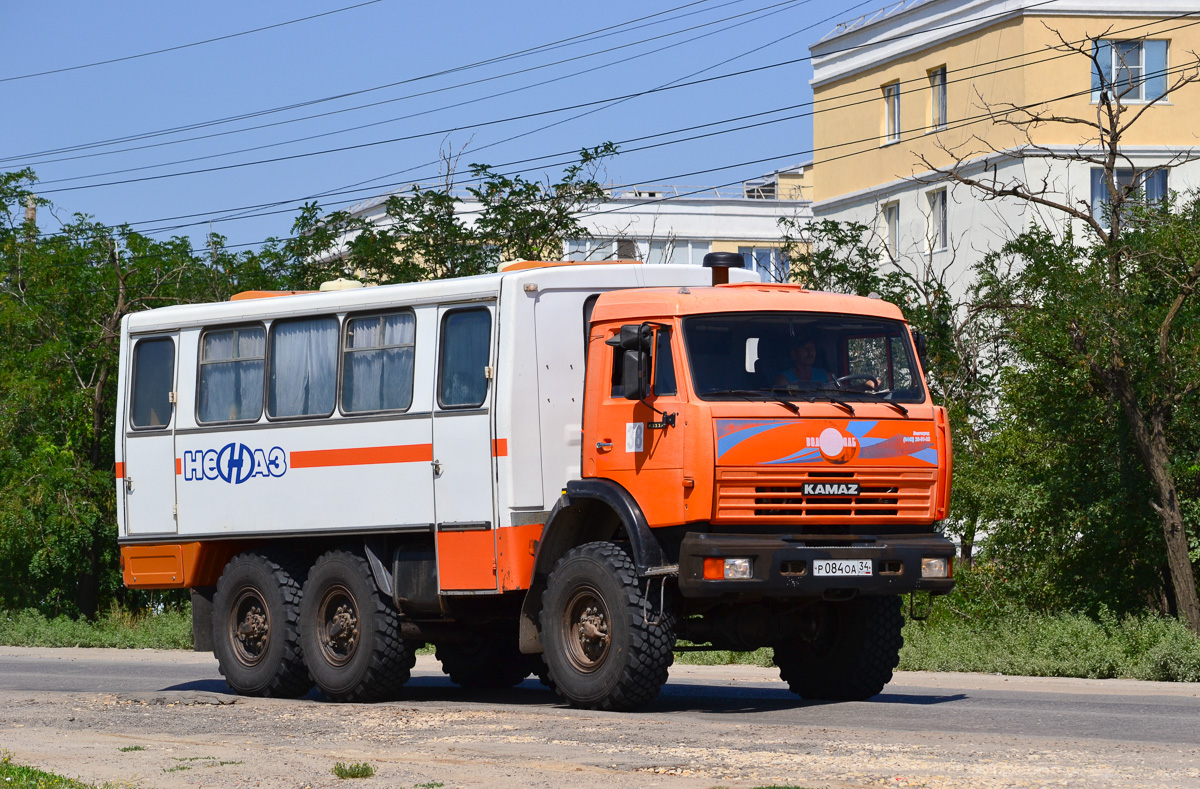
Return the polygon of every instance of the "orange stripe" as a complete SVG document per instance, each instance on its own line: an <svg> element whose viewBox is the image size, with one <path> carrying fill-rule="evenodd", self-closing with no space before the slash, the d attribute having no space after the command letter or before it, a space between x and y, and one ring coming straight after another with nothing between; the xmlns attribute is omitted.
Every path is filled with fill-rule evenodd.
<svg viewBox="0 0 1200 789"><path fill-rule="evenodd" d="M390 446L324 450L294 451L289 455L292 469L341 466L432 461L433 457L432 444Z"/></svg>
<svg viewBox="0 0 1200 789"><path fill-rule="evenodd" d="M492 442L493 457L507 457L508 454L507 439L497 439Z"/></svg>
<svg viewBox="0 0 1200 789"><path fill-rule="evenodd" d="M115 465L115 477L118 479L123 479L125 476L125 462L117 462Z"/></svg>
<svg viewBox="0 0 1200 789"><path fill-rule="evenodd" d="M182 475L182 462L180 458L175 458L175 471L176 475Z"/></svg>

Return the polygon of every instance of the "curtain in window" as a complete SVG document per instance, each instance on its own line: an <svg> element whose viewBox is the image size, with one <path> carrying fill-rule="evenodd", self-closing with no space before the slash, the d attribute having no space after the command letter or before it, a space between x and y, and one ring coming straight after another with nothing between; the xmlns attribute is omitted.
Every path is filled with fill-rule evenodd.
<svg viewBox="0 0 1200 789"><path fill-rule="evenodd" d="M439 390L440 405L468 407L480 405L486 400L487 382L485 371L489 358L490 330L490 313L485 309L473 309L449 313L444 320L443 328Z"/></svg>
<svg viewBox="0 0 1200 789"><path fill-rule="evenodd" d="M241 329L233 331L211 332L204 335L200 373L199 421L204 422L233 421L258 418L261 413L263 382L263 360L266 334L260 329Z"/></svg>
<svg viewBox="0 0 1200 789"><path fill-rule="evenodd" d="M336 394L337 324L336 318L319 318L278 324L273 329L271 376L269 398L270 414L279 417L332 414Z"/></svg>
<svg viewBox="0 0 1200 789"><path fill-rule="evenodd" d="M348 344L344 370L343 407L346 412L358 412L407 409L412 403L415 320L411 312L393 315L351 320L348 331Z"/></svg>

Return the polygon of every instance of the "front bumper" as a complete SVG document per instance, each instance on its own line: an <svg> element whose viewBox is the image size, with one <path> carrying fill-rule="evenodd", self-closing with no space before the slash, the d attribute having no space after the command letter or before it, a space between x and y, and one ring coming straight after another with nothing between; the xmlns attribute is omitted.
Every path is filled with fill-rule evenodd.
<svg viewBox="0 0 1200 789"><path fill-rule="evenodd" d="M954 545L940 535L745 535L688 533L681 543L678 582L680 593L686 598L713 598L728 597L742 599L786 597L817 597L843 599L859 595L904 594L915 590L945 595L953 589L954 578L921 578L922 558L954 558ZM733 580L705 580L703 570L704 558L750 557L752 561L752 578ZM866 559L872 562L871 576L814 576L812 561L818 559Z"/></svg>

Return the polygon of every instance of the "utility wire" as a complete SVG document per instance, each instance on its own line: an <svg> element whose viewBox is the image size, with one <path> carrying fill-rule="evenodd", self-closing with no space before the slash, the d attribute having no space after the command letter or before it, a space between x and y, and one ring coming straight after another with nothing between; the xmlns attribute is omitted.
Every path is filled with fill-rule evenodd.
<svg viewBox="0 0 1200 789"><path fill-rule="evenodd" d="M367 0L360 3L296 19L194 42L116 58L37 72L0 78L0 83L21 80L84 69L142 58L190 48L249 35L327 16L376 4L384 0Z"/></svg>

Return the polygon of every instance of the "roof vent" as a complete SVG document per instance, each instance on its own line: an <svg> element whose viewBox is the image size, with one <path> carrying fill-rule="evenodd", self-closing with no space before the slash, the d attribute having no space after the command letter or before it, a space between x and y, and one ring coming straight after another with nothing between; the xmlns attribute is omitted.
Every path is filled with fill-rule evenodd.
<svg viewBox="0 0 1200 789"><path fill-rule="evenodd" d="M358 289L364 287L361 281L343 278L339 278L334 280L323 282L319 288L320 292L340 291Z"/></svg>

